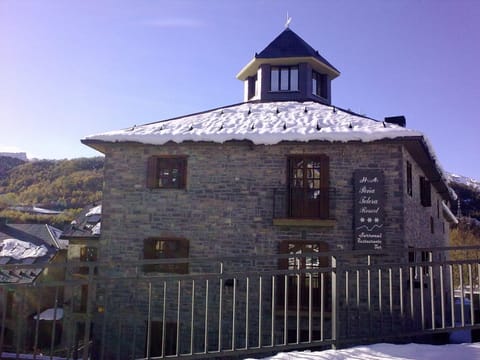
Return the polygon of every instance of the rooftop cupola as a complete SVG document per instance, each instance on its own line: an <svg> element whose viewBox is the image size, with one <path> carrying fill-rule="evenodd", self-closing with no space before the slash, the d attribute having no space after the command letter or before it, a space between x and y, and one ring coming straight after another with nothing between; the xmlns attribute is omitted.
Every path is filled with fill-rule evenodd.
<svg viewBox="0 0 480 360"><path fill-rule="evenodd" d="M302 101L311 100L327 104L331 104L331 80L340 75L339 71L291 29L287 27L284 31L277 36L266 48L259 53L237 74L237 78L244 82L244 101L261 100L259 101L292 100Z"/></svg>

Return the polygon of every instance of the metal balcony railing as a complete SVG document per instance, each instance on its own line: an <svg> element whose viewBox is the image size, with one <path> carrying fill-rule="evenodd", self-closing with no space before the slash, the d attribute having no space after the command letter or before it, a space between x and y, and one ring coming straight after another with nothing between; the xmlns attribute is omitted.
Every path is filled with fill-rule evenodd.
<svg viewBox="0 0 480 360"><path fill-rule="evenodd" d="M432 336L462 329L471 330L480 329L480 247L396 249L388 251L342 251L302 254L258 255L217 258L200 258L81 263L89 268L88 275L58 280L46 277L30 284L0 284L0 352L6 357L41 359L41 354L49 358L72 359L132 359L177 357L182 358L208 358L246 355L306 348L325 348L337 345L392 340L421 335ZM150 264L172 264L189 262L189 274L143 272L144 266ZM79 266L79 262L50 265L64 268L66 273ZM4 265L3 270L18 269L19 265ZM429 256L408 256L413 252L423 253ZM307 256L309 261L296 261ZM328 258L328 262L320 262L320 258ZM286 261L288 267L278 266ZM21 265L24 269L35 265Z"/></svg>

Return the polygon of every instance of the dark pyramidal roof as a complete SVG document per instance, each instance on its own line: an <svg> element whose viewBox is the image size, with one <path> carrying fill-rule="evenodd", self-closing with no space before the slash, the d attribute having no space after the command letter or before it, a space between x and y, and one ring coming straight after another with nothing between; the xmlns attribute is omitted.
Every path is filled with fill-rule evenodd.
<svg viewBox="0 0 480 360"><path fill-rule="evenodd" d="M255 55L255 58L262 58L269 59L274 58L297 57L313 57L329 66L336 71L340 72L331 64L306 42L292 30L290 28L286 28L283 32L278 35L267 47L258 54Z"/></svg>

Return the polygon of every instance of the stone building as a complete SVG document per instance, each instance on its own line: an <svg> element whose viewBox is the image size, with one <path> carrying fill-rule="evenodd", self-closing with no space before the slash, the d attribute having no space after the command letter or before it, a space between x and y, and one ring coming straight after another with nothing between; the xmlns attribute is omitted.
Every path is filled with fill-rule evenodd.
<svg viewBox="0 0 480 360"><path fill-rule="evenodd" d="M98 243L98 259L117 263L159 258L201 258L310 253L316 253L317 262L270 261L261 266L265 268L303 268L328 266L329 260L318 255L330 251L410 249L446 245L453 216L447 208L452 196L430 143L422 133L407 128L403 115L375 120L335 106L332 102L332 81L341 74L337 69L294 32L288 27L240 71L236 77L244 83L244 102L158 122L86 137L83 143L105 154L105 179L103 195L102 233ZM201 273L192 263L147 265L139 271L145 273ZM286 295L278 288L278 305L287 297L291 303L308 304L303 285L300 292ZM131 292L122 291L117 297L119 307L126 306L134 300ZM162 329L175 333L178 329L174 319ZM314 298L313 303L318 305L323 301ZM153 353L160 350L150 346Z"/></svg>

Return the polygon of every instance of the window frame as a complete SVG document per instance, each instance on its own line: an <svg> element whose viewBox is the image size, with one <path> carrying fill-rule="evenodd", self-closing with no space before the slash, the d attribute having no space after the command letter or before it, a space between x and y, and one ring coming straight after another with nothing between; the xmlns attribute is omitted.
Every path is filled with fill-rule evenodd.
<svg viewBox="0 0 480 360"><path fill-rule="evenodd" d="M147 167L147 188L152 189L185 189L187 180L187 163L188 157L185 155L156 155L149 157ZM178 176L174 178L173 174L161 176L162 169L172 170L175 169L178 171ZM160 181L162 178L171 179L162 185ZM173 163L176 167L171 167Z"/></svg>
<svg viewBox="0 0 480 360"><path fill-rule="evenodd" d="M270 92L299 92L299 66L295 65L296 66L272 66L270 70ZM295 77L292 73L296 72ZM286 88L283 88L283 85L286 85ZM293 88L293 85L296 85L296 88Z"/></svg>
<svg viewBox="0 0 480 360"><path fill-rule="evenodd" d="M309 310L309 294L310 282L307 270L317 270L323 267L331 267L330 260L328 255L321 254L330 251L328 243L321 241L295 240L285 240L280 242L279 247L279 253L283 255L288 254L302 256L287 258L281 258L278 263L279 269L293 271L287 275L287 308L290 310L297 310L297 303L298 285L300 288L299 310ZM331 283L330 272L323 272L317 271L312 274L311 282L312 294L312 310L316 311L320 311L322 307L321 288L321 274L324 274L323 281L323 309L327 312L331 310ZM277 302L278 306L284 307L285 291L285 284L284 275L281 275L278 283L279 289ZM318 247L318 251L313 251L314 246ZM312 254L311 258L304 254Z"/></svg>
<svg viewBox="0 0 480 360"><path fill-rule="evenodd" d="M327 83L328 79L327 75L314 70L312 70L312 94L321 98L326 99L328 98L328 88Z"/></svg>
<svg viewBox="0 0 480 360"><path fill-rule="evenodd" d="M328 219L330 215L329 212L330 205L329 194L329 179L330 175L329 164L329 157L324 154L293 154L287 156L287 197L288 217L300 219ZM308 162L319 163L319 177L315 177L315 167L309 168ZM297 186L298 176L300 168L302 176L301 186ZM305 162L303 168L295 166L301 161ZM309 186L313 181L313 187ZM313 176L308 176L310 172ZM316 182L319 186L314 186Z"/></svg>
<svg viewBox="0 0 480 360"><path fill-rule="evenodd" d="M189 258L189 240L184 238L160 237L150 237L143 240L143 259L146 260L164 259ZM189 273L189 263L187 262L182 263L160 264L147 264L143 265L143 271L147 273L154 272L166 273L187 274Z"/></svg>
<svg viewBox="0 0 480 360"><path fill-rule="evenodd" d="M406 171L407 189L407 194L412 197L413 195L413 182L412 169L412 165L408 160L406 163Z"/></svg>
<svg viewBox="0 0 480 360"><path fill-rule="evenodd" d="M420 175L419 179L420 189L420 201L422 206L426 207L430 207L432 206L431 195L431 184L429 180L425 177Z"/></svg>

